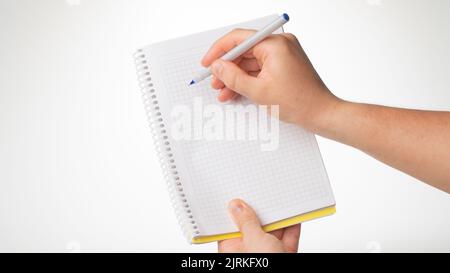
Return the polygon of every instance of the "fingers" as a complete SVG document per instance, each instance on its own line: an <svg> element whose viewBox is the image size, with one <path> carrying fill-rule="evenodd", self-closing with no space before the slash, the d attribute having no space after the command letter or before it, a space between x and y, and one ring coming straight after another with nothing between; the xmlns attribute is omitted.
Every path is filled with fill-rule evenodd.
<svg viewBox="0 0 450 273"><path fill-rule="evenodd" d="M219 58L229 51L235 47L247 38L256 32L255 30L241 29L235 29L219 39L215 42L202 59L201 63L205 68L211 65L213 61Z"/></svg>
<svg viewBox="0 0 450 273"><path fill-rule="evenodd" d="M261 98L261 91L267 90L268 77L258 76L265 62L271 54L288 54L289 44L294 42L299 43L293 34L272 34L237 59L231 62L221 60L220 57L250 36L256 32L254 30L236 29L216 41L203 58L202 63L203 66L210 66L213 76L211 86L215 89L221 89L218 97L219 101L223 102L234 98L236 95L233 91L252 100L257 101Z"/></svg>
<svg viewBox="0 0 450 273"><path fill-rule="evenodd" d="M234 29L218 40L214 43L201 60L201 64L205 67L207 67L211 65L213 61L221 57L257 31L249 29ZM265 54L264 53L268 48L273 48L273 45L269 45L271 44L266 41L271 41L276 40L277 37L282 37L286 38L292 43L299 43L297 39L293 34L289 33L285 33L281 34L273 34L265 39L266 42L259 42L256 46L245 53L241 56L249 58L256 56L263 59ZM258 52L253 52L255 50Z"/></svg>
<svg viewBox="0 0 450 273"><path fill-rule="evenodd" d="M282 239L281 239L285 248L287 252L297 252L298 250L299 241L301 228L301 224L298 224L285 228L284 233Z"/></svg>
<svg viewBox="0 0 450 273"><path fill-rule="evenodd" d="M237 97L238 95L237 93L230 89L226 87L222 81L213 76L211 81L211 85L213 89L220 89L220 94L219 92L218 100L221 102L225 102L233 99ZM250 59L244 58L239 62L238 63L239 67L240 67L244 70L251 76L255 77L259 74L260 70L260 67L256 59L252 58Z"/></svg>
<svg viewBox="0 0 450 273"><path fill-rule="evenodd" d="M279 240L281 240L283 236L284 232L284 229L277 229L279 230L275 230L270 232L269 233L274 236Z"/></svg>
<svg viewBox="0 0 450 273"><path fill-rule="evenodd" d="M261 69L260 65L256 59L254 58L243 58L238 62L234 62L242 69L252 76L257 76L259 73ZM214 89L221 89L225 87L224 83L214 76L212 76L211 83L211 87Z"/></svg>
<svg viewBox="0 0 450 273"><path fill-rule="evenodd" d="M238 94L230 89L225 87L226 88L221 89L221 90L219 94L218 99L221 102L225 102L234 99Z"/></svg>
<svg viewBox="0 0 450 273"><path fill-rule="evenodd" d="M239 199L233 199L229 204L228 209L231 217L234 222L237 226L239 230L242 234L244 242L249 243L253 242L257 242L258 238L261 238L265 233L262 229L258 218L254 210L243 201Z"/></svg>
<svg viewBox="0 0 450 273"><path fill-rule="evenodd" d="M242 243L242 239L240 238L232 238L234 239L229 239L218 241L218 252L223 253L237 253L244 252L244 249Z"/></svg>
<svg viewBox="0 0 450 273"><path fill-rule="evenodd" d="M279 34L285 37L291 42L298 43L298 38L297 40L296 36L291 33L281 33L283 34Z"/></svg>
<svg viewBox="0 0 450 273"><path fill-rule="evenodd" d="M212 88L218 90L216 89L221 89L225 87L225 86L222 81L221 81L214 76L212 76L211 85Z"/></svg>
<svg viewBox="0 0 450 273"><path fill-rule="evenodd" d="M221 81L225 86L234 91L238 93L247 97L251 98L253 94L257 93L261 88L261 82L257 78L252 76L247 73L234 63L225 61L219 59L213 62L211 66L211 70L215 78Z"/></svg>

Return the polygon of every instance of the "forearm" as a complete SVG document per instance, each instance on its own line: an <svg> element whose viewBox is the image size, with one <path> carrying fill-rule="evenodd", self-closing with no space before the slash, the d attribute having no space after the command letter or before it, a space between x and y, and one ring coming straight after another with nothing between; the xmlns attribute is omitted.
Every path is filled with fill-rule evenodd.
<svg viewBox="0 0 450 273"><path fill-rule="evenodd" d="M278 34L272 35L259 43L247 53L247 57L238 64L221 60L220 56L255 32L248 30L234 30L217 41L203 58L202 63L205 67L211 66L214 77L212 87L220 90L219 101L225 101L234 97L236 93L244 96L261 105L280 105L279 117L284 121L296 124L315 133L355 147L392 166L447 192L450 192L450 112L419 111L345 102L335 97L321 80L298 41L292 34Z"/></svg>
<svg viewBox="0 0 450 273"><path fill-rule="evenodd" d="M350 145L363 151L377 159L393 167L411 175L439 189L450 192L450 112L426 111L403 109L365 104L353 103L337 100L322 116L318 125L312 128L314 132L325 137Z"/></svg>

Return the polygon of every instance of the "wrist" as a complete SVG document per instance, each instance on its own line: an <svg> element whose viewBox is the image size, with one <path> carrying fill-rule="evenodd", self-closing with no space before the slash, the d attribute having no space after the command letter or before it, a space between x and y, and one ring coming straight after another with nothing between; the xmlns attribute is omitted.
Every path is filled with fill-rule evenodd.
<svg viewBox="0 0 450 273"><path fill-rule="evenodd" d="M299 125L303 127L307 130L322 136L329 137L331 133L338 129L334 127L340 126L338 120L343 110L349 102L348 102L337 97L328 91L326 92L318 103L314 104L313 109L304 123Z"/></svg>

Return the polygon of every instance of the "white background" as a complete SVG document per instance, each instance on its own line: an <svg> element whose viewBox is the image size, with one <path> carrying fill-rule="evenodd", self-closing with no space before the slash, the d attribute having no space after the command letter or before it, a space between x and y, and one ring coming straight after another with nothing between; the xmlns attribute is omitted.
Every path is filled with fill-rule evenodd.
<svg viewBox="0 0 450 273"><path fill-rule="evenodd" d="M349 100L415 108L450 110L450 95L448 73L450 69L450 1L389 1L385 0L317 1L99 1L71 0L23 1L1 0L0 8L0 251L216 251L216 244L189 246L182 236L173 213L153 148L137 83L132 54L136 48L146 44L251 19L269 14L287 12L291 18L284 30L296 34L324 81L336 95ZM378 162L357 150L319 137L319 143L336 197L338 211L336 215L304 224L302 229L301 251L324 251L388 252L395 251L450 251L450 199L448 195Z"/></svg>

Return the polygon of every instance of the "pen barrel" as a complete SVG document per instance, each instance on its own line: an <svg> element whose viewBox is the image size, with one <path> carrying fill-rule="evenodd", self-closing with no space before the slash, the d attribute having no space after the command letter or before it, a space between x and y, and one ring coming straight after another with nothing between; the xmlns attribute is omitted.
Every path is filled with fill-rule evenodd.
<svg viewBox="0 0 450 273"><path fill-rule="evenodd" d="M207 78L212 74L210 69L208 68L204 68L198 72L193 79L194 82L197 83L198 83L203 80Z"/></svg>
<svg viewBox="0 0 450 273"><path fill-rule="evenodd" d="M232 61L244 53L271 34L276 30L281 27L287 22L289 21L289 16L286 14L284 14L271 23L259 30L244 41L228 52L219 59L226 61ZM212 75L210 68L204 68L198 72L192 80L190 84L194 83L198 83Z"/></svg>
<svg viewBox="0 0 450 273"><path fill-rule="evenodd" d="M286 16L280 16L279 18L265 27L261 29L231 50L227 53L220 58L226 61L231 61L243 54L256 44L264 39L287 22Z"/></svg>

